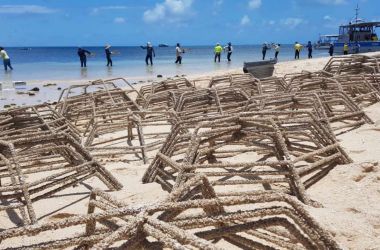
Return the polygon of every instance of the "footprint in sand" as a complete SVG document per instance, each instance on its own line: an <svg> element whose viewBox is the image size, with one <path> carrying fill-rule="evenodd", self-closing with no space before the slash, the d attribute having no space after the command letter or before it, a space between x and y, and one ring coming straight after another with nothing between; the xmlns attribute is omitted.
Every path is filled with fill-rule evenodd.
<svg viewBox="0 0 380 250"><path fill-rule="evenodd" d="M56 214L55 214L49 217L49 220L58 220L71 217L75 216L75 214L67 213L58 213Z"/></svg>
<svg viewBox="0 0 380 250"><path fill-rule="evenodd" d="M365 152L367 150L351 150L348 152L355 154L357 154Z"/></svg>
<svg viewBox="0 0 380 250"><path fill-rule="evenodd" d="M354 208L346 208L345 210L349 212L356 213L354 214L361 213L360 211Z"/></svg>

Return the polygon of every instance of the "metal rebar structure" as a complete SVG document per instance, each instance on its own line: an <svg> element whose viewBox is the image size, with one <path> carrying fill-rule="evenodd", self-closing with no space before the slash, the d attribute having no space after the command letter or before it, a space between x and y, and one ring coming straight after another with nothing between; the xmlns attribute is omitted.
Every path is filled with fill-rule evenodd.
<svg viewBox="0 0 380 250"><path fill-rule="evenodd" d="M347 132L360 126L367 123L372 124L373 122L357 104L347 95L341 91L316 91L314 92L304 92L288 93L273 95L266 95L256 96L250 99L243 111L301 111L310 112L317 117L320 124L328 128L337 135Z"/></svg>
<svg viewBox="0 0 380 250"><path fill-rule="evenodd" d="M284 194L271 192L260 192L242 195L237 194L226 197L216 197L212 187L204 176L196 176L172 193L164 201L142 207L131 207L124 203L99 190L94 190L91 195L87 216L76 216L56 222L49 222L45 224L11 229L0 232L0 240L7 244L7 240L26 235L31 238L42 233L55 231L54 240L37 240L32 243L22 242L12 246L8 249L15 249L19 247L26 249L64 248L71 247L87 249L104 249L108 248L129 249L227 249L231 248L244 249L340 249L339 245L335 242L329 232L322 228L318 223L306 210L303 204L292 197ZM190 199L194 185L202 199ZM59 235L60 229L71 233L67 236L63 237ZM73 233L78 226L84 230L81 234Z"/></svg>
<svg viewBox="0 0 380 250"><path fill-rule="evenodd" d="M190 119L185 123L178 123L173 129L166 142L154 159L145 173L143 179L144 183L156 181L166 190L170 191L184 183L196 173L202 173L209 177L210 181L217 191L223 191L233 184L234 189L249 190L276 190L294 195L307 204L311 203L304 190L311 186L328 173L335 165L352 162L336 141L334 136L324 127L317 122L302 116L299 120L295 117L274 120L273 117L279 115L275 114L260 115L253 112L240 115L213 118L208 116L208 121L200 122L195 129L184 132L188 123L192 127L195 122Z"/></svg>
<svg viewBox="0 0 380 250"><path fill-rule="evenodd" d="M226 74L228 75L215 76L210 79L208 84L208 88L213 88L217 89L221 88L224 89L229 87L236 88L240 88L244 90L248 96L253 96L262 94L262 90L261 81L252 75L248 73L244 73L240 74Z"/></svg>
<svg viewBox="0 0 380 250"><path fill-rule="evenodd" d="M119 108L115 108L104 113L99 113L94 115L94 119L90 126L86 130L84 134L84 146L90 151L92 155L98 159L110 158L114 160L119 160L122 158L125 160L143 160L144 164L148 162L149 157L147 153L151 151L158 150L164 143L174 121L176 121L175 117L171 112L143 111L137 111L133 112Z"/></svg>
<svg viewBox="0 0 380 250"><path fill-rule="evenodd" d="M88 84L71 85L71 86L63 90L56 106L56 110L70 121L77 127L79 131L84 132L89 125L94 120L94 116L100 113L106 113L116 108L120 108L131 111L139 111L140 108L130 95L139 96L139 93L130 85L132 89L124 90L118 87L115 83L116 80L121 80L124 82L128 83L124 78L118 78L117 79L101 80L94 81Z"/></svg>
<svg viewBox="0 0 380 250"><path fill-rule="evenodd" d="M362 106L368 106L380 101L380 93L377 88L377 85L375 76L371 77L361 74L352 74L338 75L331 77L321 77L318 73L305 72L300 74L294 75L288 80L289 84L288 84L286 92L307 92L323 90L323 91L327 91L331 90L336 91L343 91L349 96L357 103Z"/></svg>
<svg viewBox="0 0 380 250"><path fill-rule="evenodd" d="M66 133L38 134L39 135L25 133L23 138L0 140L0 211L12 209L19 209L24 224L34 224L37 220L33 207L33 203L39 200L47 198L60 191L93 177L99 178L109 189L118 190L123 186L102 166L73 138Z"/></svg>
<svg viewBox="0 0 380 250"><path fill-rule="evenodd" d="M282 77L276 77L272 76L274 77L262 78L260 79L262 91L262 94L277 94L283 92L285 92L287 85L287 84L284 78Z"/></svg>
<svg viewBox="0 0 380 250"><path fill-rule="evenodd" d="M376 74L363 74L363 76L366 80L368 82L380 93L380 73Z"/></svg>
<svg viewBox="0 0 380 250"><path fill-rule="evenodd" d="M178 117L183 120L195 118L199 116L206 116L221 115L229 113L234 113L243 111L244 107L247 103L250 97L240 88L225 87L223 88L215 88L201 89L189 92L185 92L181 95L176 104L174 108Z"/></svg>
<svg viewBox="0 0 380 250"><path fill-rule="evenodd" d="M28 137L32 134L35 136L39 135L59 133L60 132L66 133L80 142L81 138L79 131L64 117L56 112L50 105L46 104L16 108L0 112L0 139L5 140L14 140Z"/></svg>
<svg viewBox="0 0 380 250"><path fill-rule="evenodd" d="M289 81L286 90L286 92L302 92L323 91L343 91L343 87L341 85L335 78L327 77L322 77L314 73L306 72L307 73L297 75L292 77Z"/></svg>
<svg viewBox="0 0 380 250"><path fill-rule="evenodd" d="M328 61L323 69L325 71L331 73L335 75L350 74L360 74L364 73L371 74L380 73L380 56L376 55L375 56L359 55L352 55L348 56L337 56L331 57L329 61Z"/></svg>
<svg viewBox="0 0 380 250"><path fill-rule="evenodd" d="M376 83L378 79L374 78L377 76L372 77L361 74L355 75L357 74L347 75L341 75L333 77L340 83L342 87L344 92L348 95L358 104L363 107L369 106L380 101L380 91L376 87Z"/></svg>
<svg viewBox="0 0 380 250"><path fill-rule="evenodd" d="M169 79L159 82L154 82L148 85L143 86L141 87L139 92L140 96L136 100L137 103L142 106L146 106L146 100L148 100L152 95L156 95L162 93L171 92L169 91L180 92L194 90L195 88L193 84L188 80L187 79L182 77L183 78L177 78Z"/></svg>
<svg viewBox="0 0 380 250"><path fill-rule="evenodd" d="M258 79L248 73L243 74L232 74L212 77L209 82L208 87L211 88L217 88L215 89L230 87L236 88L240 88L244 90L248 96L255 96L263 94L267 94L283 92L286 90L287 83L285 82L284 78L280 77L270 77L266 78Z"/></svg>

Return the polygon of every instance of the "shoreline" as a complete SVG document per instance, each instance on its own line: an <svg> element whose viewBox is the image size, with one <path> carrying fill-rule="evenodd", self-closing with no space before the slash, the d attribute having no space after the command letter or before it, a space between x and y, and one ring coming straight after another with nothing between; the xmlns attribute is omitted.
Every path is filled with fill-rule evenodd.
<svg viewBox="0 0 380 250"><path fill-rule="evenodd" d="M100 79L85 80L81 79L73 80L62 80L56 81L47 79L42 81L34 80L26 80L26 84L25 88L19 89L11 88L7 89L3 87L0 93L0 110L3 110L5 105L14 107L38 104L41 104L46 102L51 103L57 101L61 91L71 85L79 84L83 84ZM309 59L305 58L297 60L284 61L276 63L273 76L279 76L281 77L287 74L299 72L303 70L310 71L320 71L330 58L329 56ZM184 76L190 81L206 79L214 76L227 74L242 73L243 64L238 68L213 70L209 72L189 74ZM121 76L119 77L124 78L138 90L145 84L153 82L165 80L165 79L175 77L174 74L170 76L163 75L162 79L155 76L144 76L132 77ZM28 91L36 87L40 89L32 97L27 94ZM376 52L368 52L361 55L367 55L376 54ZM53 84L52 86L44 87L47 84ZM24 92L24 94L19 94L16 92ZM106 79L111 79L116 77L112 77L110 78L103 78Z"/></svg>

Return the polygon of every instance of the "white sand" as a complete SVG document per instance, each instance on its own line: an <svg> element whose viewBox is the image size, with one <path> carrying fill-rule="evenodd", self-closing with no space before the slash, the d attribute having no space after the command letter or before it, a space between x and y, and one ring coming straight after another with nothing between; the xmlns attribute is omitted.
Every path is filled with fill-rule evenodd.
<svg viewBox="0 0 380 250"><path fill-rule="evenodd" d="M365 108L366 113L375 121L374 125L365 125L360 128L339 136L337 138L353 160L354 164L338 166L334 169L323 179L306 191L312 199L321 203L323 207L319 208L308 207L308 209L320 223L330 231L341 246L347 249L380 249L380 145L380 102L378 104ZM104 164L124 186L123 190L111 193L116 197L133 206L149 204L165 197L167 193L156 183L146 184L141 183L142 176L148 165L137 162L130 163L116 162ZM88 197L91 187L106 188L95 178L85 181L85 185L67 189L48 199L39 201L33 204L41 223L53 220L57 214L85 214L87 210ZM276 65L276 75L282 75L288 73L298 72L302 70L320 70L329 58L318 58L318 59L283 62ZM9 214L0 211L0 229L14 227L15 223L9 220ZM20 239L2 242L0 248L12 245ZM47 239L55 236L44 233L40 238ZM24 242L29 242L28 237L23 237Z"/></svg>

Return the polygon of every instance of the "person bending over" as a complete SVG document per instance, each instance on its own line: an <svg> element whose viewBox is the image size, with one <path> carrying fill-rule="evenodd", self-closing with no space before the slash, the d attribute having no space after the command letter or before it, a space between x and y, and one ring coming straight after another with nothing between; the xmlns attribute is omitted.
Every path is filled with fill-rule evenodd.
<svg viewBox="0 0 380 250"><path fill-rule="evenodd" d="M78 49L77 53L80 59L81 67L87 67L87 55L91 55L92 53L89 51L82 48L78 48Z"/></svg>
<svg viewBox="0 0 380 250"><path fill-rule="evenodd" d="M0 47L0 55L3 60L4 70L7 71L9 66L10 70L13 70L13 66L12 68L10 58L7 53L3 47Z"/></svg>

